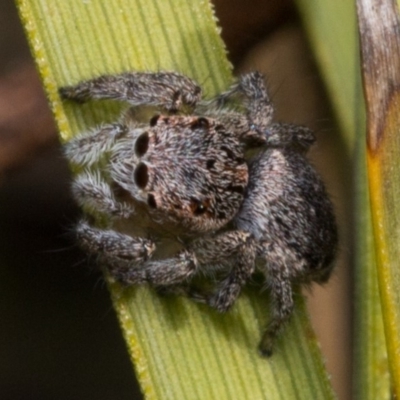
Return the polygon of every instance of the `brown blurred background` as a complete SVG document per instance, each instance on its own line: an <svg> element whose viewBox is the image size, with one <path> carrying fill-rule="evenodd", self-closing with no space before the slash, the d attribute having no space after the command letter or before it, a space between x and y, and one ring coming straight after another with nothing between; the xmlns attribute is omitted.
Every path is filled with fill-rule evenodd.
<svg viewBox="0 0 400 400"><path fill-rule="evenodd" d="M141 395L134 381L132 369L106 289L96 268L86 263L84 255L76 248L69 231L79 212L72 202L69 193L69 171L61 153L55 127L12 0L0 0L0 143L0 289L2 296L0 307L0 399L140 399ZM307 293L314 326L318 334L335 389L340 399L350 399L351 360L350 327L351 300L350 295L349 264L350 252L348 227L345 222L349 220L350 168L321 82L294 6L290 0L214 0L216 12L223 29L222 33L236 72L258 69L266 74L268 86L277 108L277 119L311 126L318 134L318 143L310 155L325 179L335 204L341 228L341 253L335 275L325 288L315 287Z"/></svg>

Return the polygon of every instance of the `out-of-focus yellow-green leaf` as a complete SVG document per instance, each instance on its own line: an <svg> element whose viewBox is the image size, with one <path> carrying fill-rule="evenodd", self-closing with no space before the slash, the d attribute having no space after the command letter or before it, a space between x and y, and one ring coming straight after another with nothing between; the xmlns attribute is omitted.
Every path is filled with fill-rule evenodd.
<svg viewBox="0 0 400 400"><path fill-rule="evenodd" d="M378 278L382 302L384 323L389 363L392 378L393 396L397 399L400 395L400 272L399 264L400 256L400 162L400 19L397 3L393 0L358 0L357 5L359 23L365 97L367 108L367 155L372 217L375 237L375 244L378 266Z"/></svg>
<svg viewBox="0 0 400 400"><path fill-rule="evenodd" d="M361 80L361 71L359 54L357 24L355 3L351 1L323 0L297 0L304 26L309 35L310 43L320 67L320 71L325 82L336 113L343 138L348 152L347 156L353 161L354 168L349 174L353 173L354 193L355 197L353 203L354 226L353 230L355 257L355 324L354 328L355 338L354 386L356 399L387 399L391 398L386 346L382 319L381 300L379 295L372 228L369 205L369 197L366 168L365 114ZM351 248L351 243L342 243L343 248Z"/></svg>
<svg viewBox="0 0 400 400"><path fill-rule="evenodd" d="M149 399L331 399L333 395L315 338L308 321L302 296L298 295L296 301L296 315L276 344L275 353L270 359L263 359L257 354L256 347L268 317L268 298L257 289L246 292L228 315L220 315L206 307L195 304L183 298L162 298L146 287L123 290L118 284L109 284L112 297L143 393ZM115 120L122 106L108 102L91 103L80 106L62 103L57 93L58 87L106 73L117 73L128 70L177 70L194 78L203 85L208 97L226 88L232 80L231 72L209 2L205 0L165 0L161 1L141 0L18 0L19 10L63 139L67 140L80 131L88 129L101 122Z"/></svg>

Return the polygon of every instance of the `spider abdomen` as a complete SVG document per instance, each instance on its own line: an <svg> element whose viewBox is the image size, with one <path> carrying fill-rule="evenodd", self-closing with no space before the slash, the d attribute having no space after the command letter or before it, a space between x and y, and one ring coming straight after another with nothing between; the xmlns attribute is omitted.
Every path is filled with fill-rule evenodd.
<svg viewBox="0 0 400 400"><path fill-rule="evenodd" d="M272 148L266 150L254 158L250 164L249 171L250 180L242 207L235 221L238 228L252 233L259 243L259 256L265 260L268 268L268 261L276 255L278 263L284 263L291 271L290 280L313 281L321 282L328 279L336 252L338 238L333 208L320 177L303 154L291 149Z"/></svg>

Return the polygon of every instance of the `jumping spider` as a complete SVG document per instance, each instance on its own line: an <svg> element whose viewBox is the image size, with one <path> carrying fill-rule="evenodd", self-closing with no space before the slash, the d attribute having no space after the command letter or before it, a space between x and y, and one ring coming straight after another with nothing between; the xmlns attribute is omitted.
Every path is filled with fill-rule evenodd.
<svg viewBox="0 0 400 400"><path fill-rule="evenodd" d="M332 206L321 180L304 155L316 138L308 128L272 122L274 111L260 72L245 74L230 89L208 102L201 101L201 88L188 77L173 72L137 73L101 76L60 90L62 98L82 102L92 99L114 99L129 102L131 107L118 122L101 126L74 139L66 145L65 155L80 170L73 184L73 195L89 216L77 225L76 232L80 245L90 254L95 255L115 279L127 285L149 283L157 287L177 287L186 285L199 274L214 275L217 270L224 278L216 279L217 289L210 295L193 294L197 299L222 312L230 308L255 270L263 272L272 300L272 317L259 345L263 355L271 355L274 337L293 312L292 284L328 281L337 247L337 231ZM95 226L91 221L104 215L108 225L101 228ZM140 119L138 112L146 109L152 116Z"/></svg>

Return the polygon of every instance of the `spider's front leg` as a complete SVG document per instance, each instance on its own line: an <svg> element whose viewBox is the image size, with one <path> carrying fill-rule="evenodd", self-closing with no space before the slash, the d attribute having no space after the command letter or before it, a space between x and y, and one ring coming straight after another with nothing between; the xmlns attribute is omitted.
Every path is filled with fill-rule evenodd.
<svg viewBox="0 0 400 400"><path fill-rule="evenodd" d="M156 244L152 240L141 237L132 237L128 235L111 230L105 230L93 227L85 221L81 221L76 228L76 233L78 241L83 249L89 253L99 257L99 260L105 265L112 276L118 281L126 285L142 284L147 282L155 286L169 286L179 284L187 280L195 274L197 270L197 263L195 257L188 251L181 251L177 257L165 260L152 260L151 258L156 249Z"/></svg>
<svg viewBox="0 0 400 400"><path fill-rule="evenodd" d="M108 183L102 179L99 173L87 170L76 177L72 185L72 191L75 201L85 210L92 214L101 213L112 217L127 218L134 213L134 207L127 203L119 201L115 196L112 189Z"/></svg>
<svg viewBox="0 0 400 400"><path fill-rule="evenodd" d="M191 252L183 249L177 256L169 259L151 260L143 264L142 266L147 283L148 281L151 285L162 288L163 287L167 288L182 284L186 282L196 274L198 270L198 263L195 255Z"/></svg>
<svg viewBox="0 0 400 400"><path fill-rule="evenodd" d="M102 177L100 168L91 168L100 163L109 156L116 142L123 137L129 137L129 133L124 125L116 123L101 126L97 131L89 132L74 138L64 146L64 152L69 161L74 165L85 170L79 173L73 182L72 189L73 195L78 204L92 214L97 212L113 216L125 218L132 214L134 210L132 206L117 199L113 190L109 183Z"/></svg>
<svg viewBox="0 0 400 400"><path fill-rule="evenodd" d="M127 134L127 128L123 124L117 123L103 125L95 131L90 131L84 134L79 135L68 142L64 147L64 153L68 160L73 164L80 167L89 167L99 162L101 158L108 154L118 139L121 138Z"/></svg>
<svg viewBox="0 0 400 400"><path fill-rule="evenodd" d="M211 296L189 290L188 295L198 302L206 303L221 312L227 311L233 304L239 295L242 287L254 271L256 250L254 240L248 233L241 231L229 231L214 237L204 238L196 240L188 249L179 253L177 257L159 260L151 260L144 263L141 267L146 280L154 286L166 286L179 285L187 281L199 272L207 274L214 272L212 268L220 269L215 265L226 263L235 255L237 261L225 279L218 285L217 289Z"/></svg>
<svg viewBox="0 0 400 400"><path fill-rule="evenodd" d="M195 106L201 97L201 89L195 81L183 75L173 72L160 72L156 73L136 72L127 72L117 75L105 75L89 80L81 82L73 86L67 86L60 89L60 95L65 99L70 99L79 102L83 102L93 99L112 99L126 101L135 106L145 105L150 106L158 106L172 112L176 112L184 105Z"/></svg>
<svg viewBox="0 0 400 400"><path fill-rule="evenodd" d="M128 285L133 284L140 284L146 282L146 277L143 270L139 267L148 260L154 252L156 247L154 242L148 239L137 237L135 238L128 235L111 230L105 230L93 227L87 221L83 220L77 224L75 231L77 238L79 244L86 252L99 258L100 262L106 265L107 269L114 278L120 282Z"/></svg>

